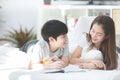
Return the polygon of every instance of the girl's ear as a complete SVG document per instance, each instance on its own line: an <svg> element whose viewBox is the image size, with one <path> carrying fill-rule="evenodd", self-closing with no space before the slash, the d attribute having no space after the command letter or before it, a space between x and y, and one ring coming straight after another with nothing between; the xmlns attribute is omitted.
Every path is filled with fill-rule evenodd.
<svg viewBox="0 0 120 80"><path fill-rule="evenodd" d="M109 38L109 35L108 35L104 38L107 39Z"/></svg>

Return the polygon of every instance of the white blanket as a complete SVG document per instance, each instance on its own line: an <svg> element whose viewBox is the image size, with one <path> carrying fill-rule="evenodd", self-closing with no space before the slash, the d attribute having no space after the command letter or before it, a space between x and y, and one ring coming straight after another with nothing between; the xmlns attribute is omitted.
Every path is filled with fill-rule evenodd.
<svg viewBox="0 0 120 80"><path fill-rule="evenodd" d="M21 68L22 67L27 68L28 67L30 58L29 57L26 53L19 51L19 49L17 48L10 47L0 46L0 69L5 68L19 68L17 67Z"/></svg>

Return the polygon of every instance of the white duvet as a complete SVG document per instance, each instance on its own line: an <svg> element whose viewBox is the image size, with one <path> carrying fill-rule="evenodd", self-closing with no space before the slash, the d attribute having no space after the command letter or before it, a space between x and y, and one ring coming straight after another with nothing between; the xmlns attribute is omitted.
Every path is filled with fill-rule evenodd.
<svg viewBox="0 0 120 80"><path fill-rule="evenodd" d="M18 50L20 49L11 47L0 46L0 69L5 68L19 68L17 67L22 68L20 67L25 68L27 68L29 63L29 59L30 60L28 55L25 53Z"/></svg>

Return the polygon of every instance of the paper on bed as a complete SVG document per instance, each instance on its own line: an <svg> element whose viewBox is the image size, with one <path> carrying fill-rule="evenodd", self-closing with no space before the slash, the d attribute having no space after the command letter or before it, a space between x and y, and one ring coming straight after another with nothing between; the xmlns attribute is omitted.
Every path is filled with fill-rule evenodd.
<svg viewBox="0 0 120 80"><path fill-rule="evenodd" d="M70 65L64 68L63 69L66 73L71 72L83 72L87 71L78 67L80 66L74 65Z"/></svg>
<svg viewBox="0 0 120 80"><path fill-rule="evenodd" d="M70 65L66 67L61 69L54 69L48 70L44 70L43 73L65 73L78 72L86 72L86 70L82 69L81 69L76 65Z"/></svg>

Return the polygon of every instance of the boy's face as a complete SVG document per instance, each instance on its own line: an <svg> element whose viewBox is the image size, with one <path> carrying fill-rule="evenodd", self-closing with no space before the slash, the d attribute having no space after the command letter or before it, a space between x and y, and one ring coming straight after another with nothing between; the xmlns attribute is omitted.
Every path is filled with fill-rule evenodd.
<svg viewBox="0 0 120 80"><path fill-rule="evenodd" d="M56 44L59 48L64 48L68 43L68 39L67 34L62 34L64 35L60 35L57 37Z"/></svg>

